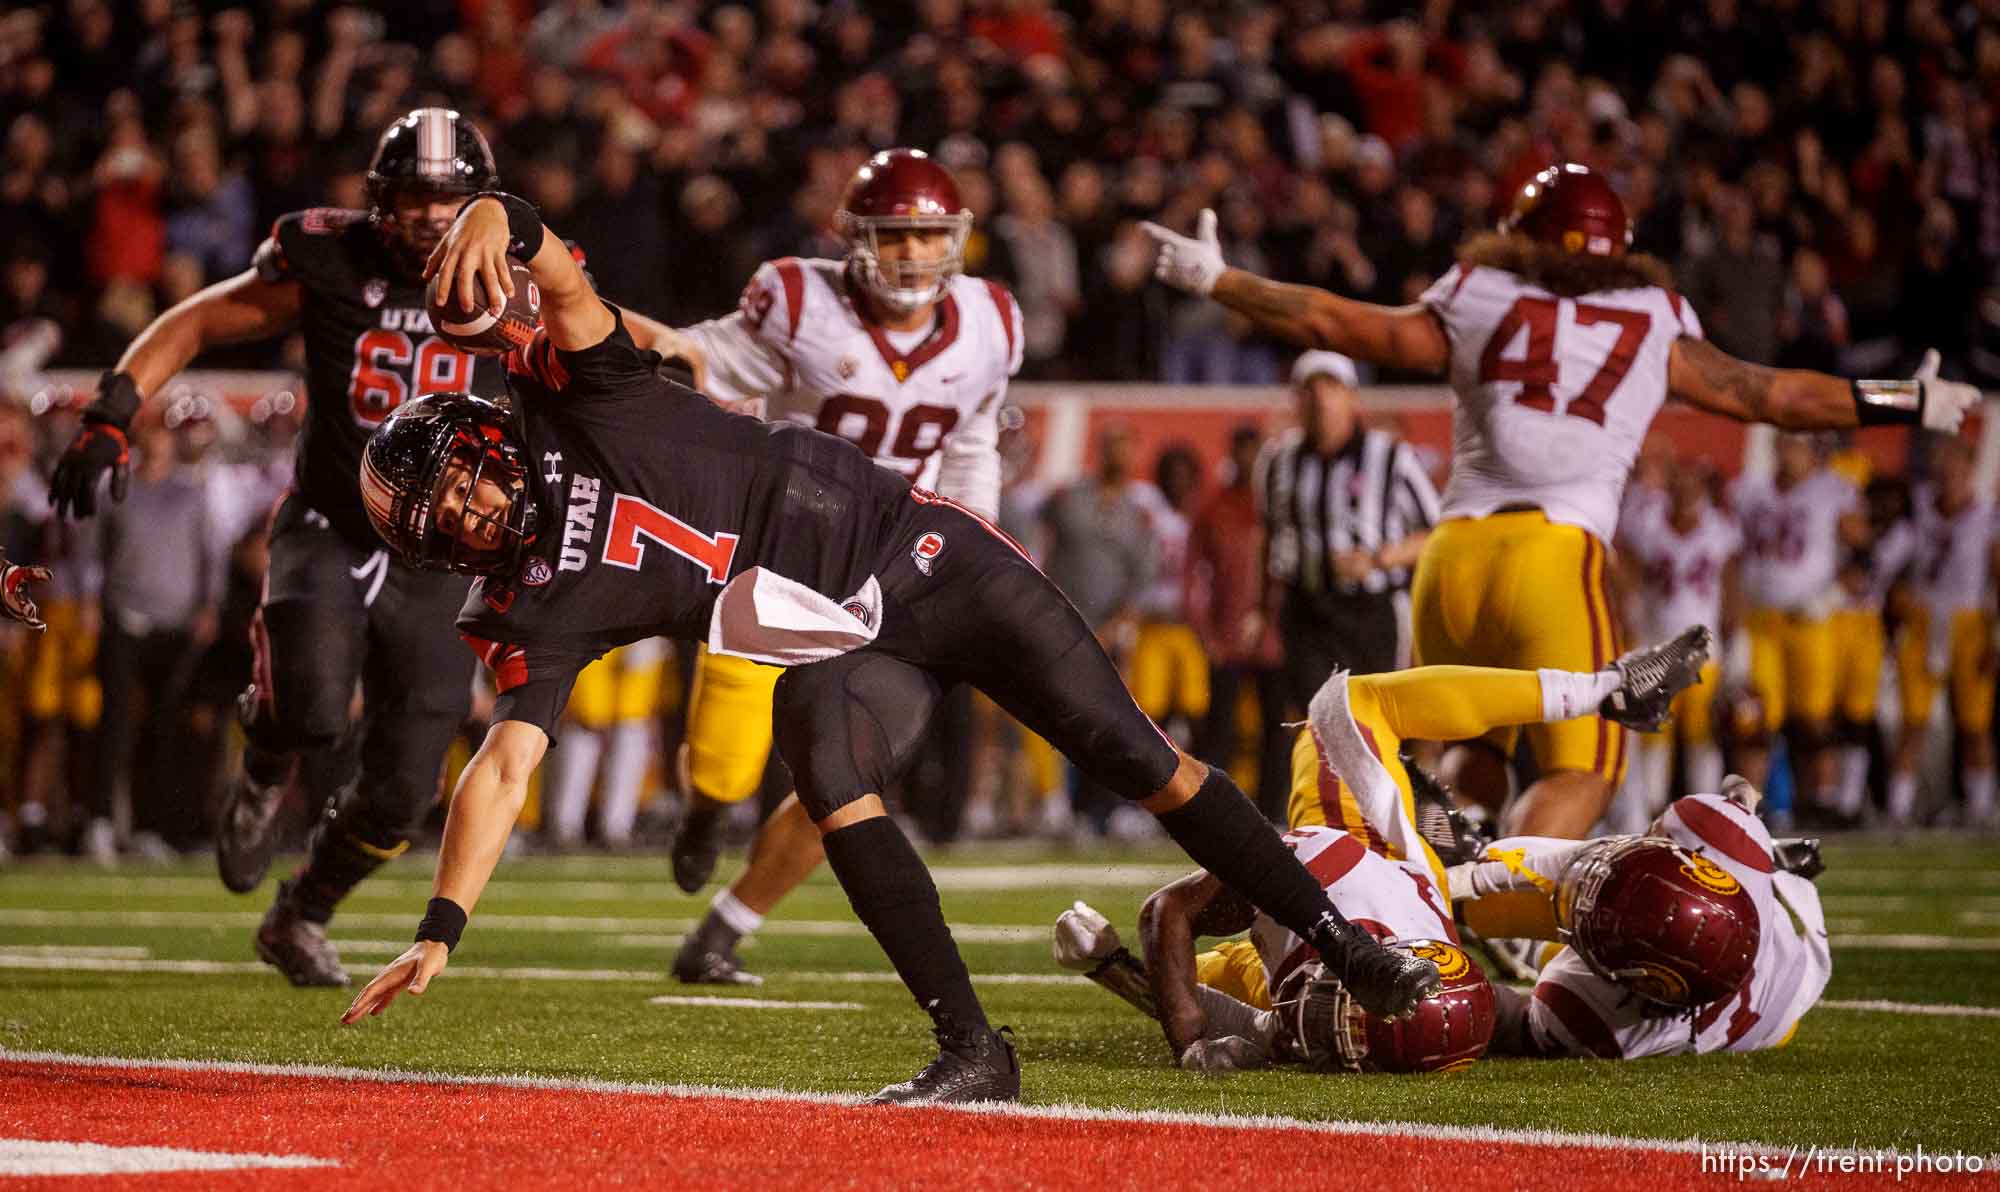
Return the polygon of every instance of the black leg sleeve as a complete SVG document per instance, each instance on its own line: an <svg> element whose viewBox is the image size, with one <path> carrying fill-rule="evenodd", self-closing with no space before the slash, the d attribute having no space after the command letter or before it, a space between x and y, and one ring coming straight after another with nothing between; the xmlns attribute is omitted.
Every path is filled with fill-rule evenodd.
<svg viewBox="0 0 2000 1192"><path fill-rule="evenodd" d="M1347 923L1276 831L1220 767L1212 767L1196 795L1186 803L1157 817L1162 826L1190 857L1277 922L1322 950L1347 929Z"/></svg>
<svg viewBox="0 0 2000 1192"><path fill-rule="evenodd" d="M897 825L886 816L875 816L825 834L823 841L827 858L857 916L868 927L919 1004L940 1028L955 1034L989 1026L942 913L937 889L922 861Z"/></svg>

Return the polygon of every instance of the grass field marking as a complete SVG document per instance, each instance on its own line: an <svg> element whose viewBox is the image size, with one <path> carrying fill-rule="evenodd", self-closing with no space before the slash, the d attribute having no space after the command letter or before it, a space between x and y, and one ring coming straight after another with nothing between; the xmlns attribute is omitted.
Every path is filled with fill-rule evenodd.
<svg viewBox="0 0 2000 1192"><path fill-rule="evenodd" d="M1977 868L1931 869L1866 868L1847 869L1831 866L1814 881L1823 890L1842 890L1851 886L1876 886L1892 889L1954 889L1967 887L2000 888L2000 872Z"/></svg>
<svg viewBox="0 0 2000 1192"><path fill-rule="evenodd" d="M1073 1105L980 1104L914 1107L886 1112L918 1113L943 1112L1066 1121L1133 1122L1171 1126L1194 1126L1251 1132L1296 1131L1337 1136L1392 1138L1651 1153L1700 1154L1723 1149L1754 1154L1783 1155L1786 1148L1764 1144L1692 1137L1650 1138L1548 1129L1517 1129L1394 1121L1310 1120L1282 1116L1102 1108ZM475 1086L764 1102L798 1102L828 1105L858 1105L866 1099L860 1095L809 1093L777 1088L739 1088L701 1084L611 1081L594 1079L504 1075L465 1075L407 1070L195 1060L159 1060L82 1056L58 1052L24 1052L0 1048L0 1064L63 1065L139 1071L157 1070L400 1084ZM1822 1147L1816 1153L1831 1157L1895 1154L1892 1150ZM2000 1154L1981 1157L1988 1172L2000 1174Z"/></svg>
<svg viewBox="0 0 2000 1192"><path fill-rule="evenodd" d="M1885 933L1881 934L1837 934L1829 937L1831 946L1839 948L1916 951L2000 951L2000 937L1974 937L1916 933Z"/></svg>
<svg viewBox="0 0 2000 1192"><path fill-rule="evenodd" d="M204 929L216 927L254 927L262 921L260 912L194 911L131 911L0 908L0 925L23 927L130 927ZM543 915L481 913L474 923L486 930L659 936L693 929L698 920L682 918ZM953 927L954 938L973 943L1039 943L1052 935L1052 924L974 924ZM772 919L758 929L762 935L837 938L867 938L867 928L857 921ZM410 913L342 911L335 920L343 928L413 930L422 915L414 903ZM673 935L671 945L679 944L679 935Z"/></svg>
<svg viewBox="0 0 2000 1192"><path fill-rule="evenodd" d="M1821 1000L1816 1007L1836 1010L1886 1013L1923 1016L2000 1018L2000 1007L1940 1004L1907 1003L1882 1000Z"/></svg>
<svg viewBox="0 0 2000 1192"><path fill-rule="evenodd" d="M297 1169L340 1166L336 1161L313 1156L215 1152L151 1146L116 1146L85 1142L0 1138L0 1177L43 1177L97 1175L126 1175L267 1168Z"/></svg>
<svg viewBox="0 0 2000 1192"><path fill-rule="evenodd" d="M0 955L0 970L78 971L202 975L229 975L247 973L274 973L271 967L260 961L228 961L109 957ZM663 979L663 970L572 969L541 966L489 966L467 965L448 968L449 975L463 978L532 981L625 982L657 983Z"/></svg>
<svg viewBox="0 0 2000 1192"><path fill-rule="evenodd" d="M1070 973L975 972L971 976L977 985L1044 986L1086 986L1092 984L1086 976ZM901 979L894 971L878 970L844 971L777 971L766 975L773 977L836 984L853 984L900 983Z"/></svg>
<svg viewBox="0 0 2000 1192"><path fill-rule="evenodd" d="M26 945L0 945L0 956L30 956L143 959L152 955L150 948L134 945L86 945L52 944Z"/></svg>
<svg viewBox="0 0 2000 1192"><path fill-rule="evenodd" d="M648 1004L658 1005L734 1009L787 1009L857 1011L868 1009L862 1002L793 1000L739 997L710 997L683 995L660 995L647 998Z"/></svg>

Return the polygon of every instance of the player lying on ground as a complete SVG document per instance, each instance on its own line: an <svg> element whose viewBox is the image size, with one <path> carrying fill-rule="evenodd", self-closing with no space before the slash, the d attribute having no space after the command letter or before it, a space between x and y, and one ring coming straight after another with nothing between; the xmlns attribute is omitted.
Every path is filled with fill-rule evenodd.
<svg viewBox="0 0 2000 1192"><path fill-rule="evenodd" d="M432 259L435 286L458 292L463 306L499 306L510 283L508 255L525 260L542 295L543 329L508 361L514 412L466 395L437 395L405 405L377 430L362 458L362 484L375 528L409 562L479 574L459 627L496 673L494 725L453 794L430 905L414 945L358 994L343 1021L382 1011L402 991L422 992L441 971L498 860L578 671L609 648L653 635L705 640L710 650L790 667L773 695L777 742L845 893L935 1027L940 1055L911 1081L881 1091L883 1102L1013 1099L1020 1075L1011 1044L989 1026L923 863L883 807L879 793L902 767L948 684L970 682L1066 753L1095 780L1148 808L1190 855L1303 940L1372 1012L1405 1014L1439 985L1434 963L1386 949L1343 917L1226 774L1179 753L1140 711L1077 611L1010 541L979 519L875 466L853 444L817 431L732 414L663 375L526 202L503 195L469 201Z"/></svg>
<svg viewBox="0 0 2000 1192"><path fill-rule="evenodd" d="M1609 837L1585 843L1541 838L1506 839L1486 847L1482 859L1453 866L1448 880L1463 923L1487 936L1561 940L1565 945L1542 968L1531 997L1498 986L1499 1018L1492 1045L1494 1054L1623 1058L1783 1047L1832 975L1822 904L1810 879L1822 870L1816 841L1774 841L1755 812L1761 795L1748 781L1730 775L1721 793L1687 796L1672 803L1645 836Z"/></svg>
<svg viewBox="0 0 2000 1192"><path fill-rule="evenodd" d="M1620 198L1602 178L1581 165L1564 164L1536 175L1498 231L1468 240L1457 263L1414 305L1392 308L1347 299L1313 287L1280 284L1225 265L1212 211L1202 211L1193 238L1144 223L1159 247L1156 275L1172 287L1213 298L1274 336L1396 369L1446 377L1455 392L1453 464L1441 523L1426 544L1411 590L1416 662L1595 670L1616 654L1616 626L1602 573L1626 480L1647 428L1668 395L1728 417L1806 430L1888 423L1952 432L1979 395L1973 386L1938 380L1934 355L1913 380L1849 380L1803 370L1770 369L1736 360L1704 341L1697 315L1674 290L1664 262L1627 251L1631 229ZM1580 838L1601 817L1624 769L1625 735L1600 721L1587 719L1527 730L1541 776L1508 812L1508 831ZM1457 786L1497 810L1506 793L1505 764L1516 734L1510 729L1486 748L1454 751Z"/></svg>
<svg viewBox="0 0 2000 1192"><path fill-rule="evenodd" d="M1698 677L1711 641L1706 627L1696 627L1669 643L1629 655L1609 670L1586 674L1440 666L1367 676L1333 675L1311 702L1308 727L1297 738L1287 841L1343 914L1397 946L1438 962L1445 983L1408 1021L1390 1024L1351 1006L1298 940L1205 872L1192 873L1152 894L1140 913L1144 966L1124 950L1104 917L1080 902L1058 919L1055 947L1057 962L1085 972L1160 1021L1182 1067L1216 1071L1290 1058L1349 1070L1428 1071L1460 1068L1482 1055L1493 1027L1493 993L1478 967L1460 949L1444 864L1422 829L1410 771L1399 758L1403 738L1440 739L1601 711L1635 728L1657 727L1674 696ZM1247 931L1251 937L1196 955L1195 939Z"/></svg>
<svg viewBox="0 0 2000 1192"><path fill-rule="evenodd" d="M17 622L37 631L43 631L47 626L40 618L39 609L27 590L27 584L48 582L53 577L47 569L39 566L15 565L0 554L0 618Z"/></svg>

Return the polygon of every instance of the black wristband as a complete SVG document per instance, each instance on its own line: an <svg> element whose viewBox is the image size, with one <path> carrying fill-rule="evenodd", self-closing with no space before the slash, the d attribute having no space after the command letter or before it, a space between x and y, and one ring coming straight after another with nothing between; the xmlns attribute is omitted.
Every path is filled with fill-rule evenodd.
<svg viewBox="0 0 2000 1192"><path fill-rule="evenodd" d="M98 398L82 412L83 421L108 424L122 431L126 430L142 404L143 399L133 378L123 371L107 371L101 375L98 386Z"/></svg>
<svg viewBox="0 0 2000 1192"><path fill-rule="evenodd" d="M1923 382L1916 379L1898 380L1855 380L1851 382L1851 390L1856 410L1858 424L1862 426L1889 425L1915 425L1921 421L1923 401Z"/></svg>
<svg viewBox="0 0 2000 1192"><path fill-rule="evenodd" d="M540 250L545 237L546 231L536 208L521 197L499 191L488 191L475 194L467 204L489 197L500 202L506 212L509 228L508 253L525 264Z"/></svg>
<svg viewBox="0 0 2000 1192"><path fill-rule="evenodd" d="M434 897L428 903L426 913L417 930L415 940L420 942L431 941L444 943L449 952L454 950L468 921L467 912L454 901L448 898Z"/></svg>

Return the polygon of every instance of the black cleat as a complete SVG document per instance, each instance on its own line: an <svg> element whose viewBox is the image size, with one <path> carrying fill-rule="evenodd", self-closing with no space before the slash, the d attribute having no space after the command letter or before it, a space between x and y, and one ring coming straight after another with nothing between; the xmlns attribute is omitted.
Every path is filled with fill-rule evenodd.
<svg viewBox="0 0 2000 1192"><path fill-rule="evenodd" d="M1712 635L1706 627L1697 624L1665 644L1629 651L1614 664L1622 684L1602 701L1599 714L1627 728L1643 732L1657 731L1667 720L1672 700L1679 692L1697 682L1712 649Z"/></svg>
<svg viewBox="0 0 2000 1192"><path fill-rule="evenodd" d="M871 1105L896 1105L1015 1101L1020 1094L1020 1067L1011 1039L1011 1028L1003 1027L996 1031L982 1027L972 1032L954 1032L941 1025L935 1032L940 1048L938 1057L908 1081L886 1087L865 1103Z"/></svg>
<svg viewBox="0 0 2000 1192"><path fill-rule="evenodd" d="M350 984L350 978L340 961L337 951L326 937L323 925L303 919L289 898L291 881L280 882L278 895L259 927L255 937L255 951L260 959L278 969L296 987L344 987Z"/></svg>
<svg viewBox="0 0 2000 1192"><path fill-rule="evenodd" d="M1382 1018L1397 1019L1408 1017L1422 1000L1441 991L1441 973L1434 962L1405 952L1388 949L1362 928L1351 923L1344 923L1328 932L1321 932L1316 942L1329 972L1338 977L1355 1001L1369 1013Z"/></svg>
<svg viewBox="0 0 2000 1192"><path fill-rule="evenodd" d="M1808 880L1814 879L1826 869L1820 853L1820 840L1816 838L1786 838L1773 841L1774 861L1776 868Z"/></svg>
<svg viewBox="0 0 2000 1192"><path fill-rule="evenodd" d="M682 822L671 852L672 871L676 884L687 893L697 893L710 881L718 864L725 824L725 807L721 805L692 807Z"/></svg>
<svg viewBox="0 0 2000 1192"><path fill-rule="evenodd" d="M763 978L742 968L732 950L715 948L704 942L697 931L687 936L674 960L671 972L676 979L685 984L760 986L765 982Z"/></svg>
<svg viewBox="0 0 2000 1192"><path fill-rule="evenodd" d="M275 828L286 784L263 786L255 782L245 773L239 773L231 785L229 799L221 815L216 838L216 855L219 875L226 888L238 894L252 892L261 885L268 873L276 850L279 835Z"/></svg>

